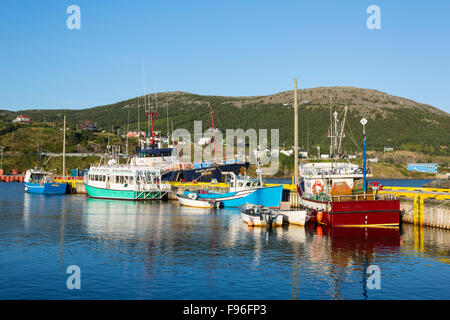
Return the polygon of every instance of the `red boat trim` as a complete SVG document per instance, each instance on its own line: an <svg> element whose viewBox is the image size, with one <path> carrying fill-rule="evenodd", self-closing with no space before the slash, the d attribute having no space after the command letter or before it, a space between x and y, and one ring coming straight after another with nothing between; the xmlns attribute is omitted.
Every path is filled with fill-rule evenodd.
<svg viewBox="0 0 450 320"><path fill-rule="evenodd" d="M342 211L338 212L330 211L327 213L332 214L340 214L357 213L364 213L381 212L401 212L398 210L368 210L364 211Z"/></svg>

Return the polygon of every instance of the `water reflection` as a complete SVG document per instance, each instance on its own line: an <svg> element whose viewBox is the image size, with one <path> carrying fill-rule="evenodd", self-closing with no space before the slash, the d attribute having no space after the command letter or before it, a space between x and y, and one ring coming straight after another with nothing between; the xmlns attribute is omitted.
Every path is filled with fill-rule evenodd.
<svg viewBox="0 0 450 320"><path fill-rule="evenodd" d="M0 278L1 297L34 298L27 284L35 279L36 272L43 276L40 285L47 288L48 295L41 298L70 298L71 293L64 291L54 293L61 285L50 270L61 268L61 277L65 277L65 268L69 263L82 264L90 277L85 279L85 289L80 293L83 298L217 299L365 299L388 298L407 299L412 297L427 298L448 298L448 266L450 254L450 230L430 228L419 228L405 224L402 229L340 228L285 226L271 230L260 228L250 228L243 222L237 209L206 210L179 206L177 202L141 202L89 199L83 196L48 197L23 193L23 188L10 193L12 198L0 200L0 258L5 272ZM380 266L384 277L381 292L367 291L367 268L372 264ZM8 279L20 279L21 288ZM27 263L19 259L22 252L26 253ZM414 268L415 273L403 272ZM410 290L412 282L417 290Z"/></svg>
<svg viewBox="0 0 450 320"><path fill-rule="evenodd" d="M320 226L316 227L310 226L308 229L309 234L315 237L312 243L312 259L324 259L328 262L324 267L323 272L329 274L329 288L328 293L332 299L342 299L342 285L348 281L348 276L353 272L355 275L360 274L360 279L362 298L368 299L367 282L367 269L370 265L375 264L386 263L394 260L398 253L400 245L400 232L398 228L387 229L383 228L354 228L332 227Z"/></svg>
<svg viewBox="0 0 450 320"><path fill-rule="evenodd" d="M154 276L154 270L165 264L171 265L181 257L183 267L197 264L192 260L192 256L198 256L205 268L205 275L208 285L211 290L217 285L217 271L223 267L224 259L235 260L245 264L248 259L250 270L257 271L266 268L268 264L274 263L290 270L284 274L291 284L291 298L309 298L303 294L304 287L322 283L322 291L331 299L345 299L349 284L359 299L370 299L367 287L367 270L370 265L386 265L398 262L401 243L414 247L414 234L408 226L402 236L399 228L333 228L309 225L307 227L287 226L270 230L263 228L248 227L241 219L239 212L235 209L224 209L208 210L179 206L176 202L163 203L159 202L151 203L123 202L88 199L86 203L86 221L88 233L102 240L127 239L146 243L146 268L148 275ZM428 254L437 254L436 247L428 247ZM448 234L439 236L435 240L449 240ZM449 255L441 252L440 255Z"/></svg>

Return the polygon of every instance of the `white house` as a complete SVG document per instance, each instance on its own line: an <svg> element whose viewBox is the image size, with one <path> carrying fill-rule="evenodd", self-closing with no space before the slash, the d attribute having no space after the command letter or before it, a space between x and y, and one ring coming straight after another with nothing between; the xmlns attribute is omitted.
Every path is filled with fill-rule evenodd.
<svg viewBox="0 0 450 320"><path fill-rule="evenodd" d="M12 123L16 123L27 124L31 123L31 121L29 117L29 116L24 115L20 114L12 121Z"/></svg>

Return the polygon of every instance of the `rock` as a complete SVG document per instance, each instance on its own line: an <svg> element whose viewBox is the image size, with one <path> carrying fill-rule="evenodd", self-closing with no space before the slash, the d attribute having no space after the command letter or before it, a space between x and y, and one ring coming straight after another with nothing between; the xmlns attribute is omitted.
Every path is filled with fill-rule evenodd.
<svg viewBox="0 0 450 320"><path fill-rule="evenodd" d="M450 189L450 180L448 179L444 180L435 180L423 185L423 187L431 188L435 188Z"/></svg>

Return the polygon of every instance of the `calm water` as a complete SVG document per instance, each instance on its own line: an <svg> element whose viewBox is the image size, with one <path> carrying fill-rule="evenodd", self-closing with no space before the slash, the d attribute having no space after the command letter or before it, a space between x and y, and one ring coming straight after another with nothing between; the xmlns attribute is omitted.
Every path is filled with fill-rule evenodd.
<svg viewBox="0 0 450 320"><path fill-rule="evenodd" d="M296 227L277 228L273 233L258 229L250 229L242 222L238 210L210 210L179 207L176 202L153 202L141 203L88 199L84 196L45 196L24 194L22 184L0 183L0 298L5 299L426 299L450 299L450 231L437 229L425 228L421 239L411 225L404 225L403 230L357 229L346 231ZM381 271L381 289L368 290L366 286L366 271L369 265L377 265ZM81 290L68 290L66 268L71 265L78 265L81 269Z"/></svg>

